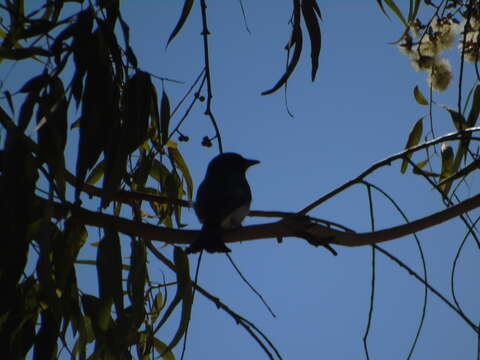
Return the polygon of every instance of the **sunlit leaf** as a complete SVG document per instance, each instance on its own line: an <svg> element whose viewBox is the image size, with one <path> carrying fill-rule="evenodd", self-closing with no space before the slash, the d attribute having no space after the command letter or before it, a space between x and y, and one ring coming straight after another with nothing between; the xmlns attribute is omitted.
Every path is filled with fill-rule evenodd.
<svg viewBox="0 0 480 360"><path fill-rule="evenodd" d="M467 119L467 127L471 127L475 126L476 123L480 113L480 84L476 86L476 87L473 94L473 101L472 106Z"/></svg>
<svg viewBox="0 0 480 360"><path fill-rule="evenodd" d="M94 185L102 178L104 174L105 163L102 159L102 161L98 163L95 167L90 173L86 180L86 184Z"/></svg>
<svg viewBox="0 0 480 360"><path fill-rule="evenodd" d="M476 159L459 171L452 175L442 180L438 185L441 186L448 182L452 182L457 179L465 177L471 173L479 169L480 167L480 160Z"/></svg>
<svg viewBox="0 0 480 360"><path fill-rule="evenodd" d="M91 319L93 328L97 341L102 337L113 324L113 320L111 316L111 311L112 299L100 299L92 295L84 294L81 298L82 302L82 306L86 315Z"/></svg>
<svg viewBox="0 0 480 360"><path fill-rule="evenodd" d="M426 106L429 104L428 100L426 99L422 93L417 85L414 89L414 97L418 104Z"/></svg>
<svg viewBox="0 0 480 360"><path fill-rule="evenodd" d="M166 191L165 187L165 183L168 176L169 176L170 172L166 166L156 159L153 159L152 164L150 171L150 176L154 179L160 184L162 191Z"/></svg>
<svg viewBox="0 0 480 360"><path fill-rule="evenodd" d="M151 319L152 323L155 323L158 318L159 314L163 308L165 304L163 298L162 292L159 290L156 295L154 299L153 306L151 314Z"/></svg>
<svg viewBox="0 0 480 360"><path fill-rule="evenodd" d="M454 154L451 146L447 143L443 143L441 147L442 166L441 170L440 181L441 182L445 179L451 177L455 174L454 159ZM444 183L438 187L446 194L446 193L450 187L450 184Z"/></svg>
<svg viewBox="0 0 480 360"><path fill-rule="evenodd" d="M166 344L156 338L153 339L153 344L155 348L156 351L161 355L164 360L175 360L175 357L173 353L168 348Z"/></svg>
<svg viewBox="0 0 480 360"><path fill-rule="evenodd" d="M193 180L191 176L190 172L186 163L178 149L179 148L168 148L170 158L172 159L175 165L182 173L187 183L187 192L189 200L191 200L193 196Z"/></svg>
<svg viewBox="0 0 480 360"><path fill-rule="evenodd" d="M408 149L417 145L419 142L421 138L423 130L423 117L416 122L416 123L412 129L409 135L409 136L405 149ZM401 168L401 172L403 175L406 171L409 163L407 159L404 159L402 162ZM410 159L412 154L409 154L405 156L409 159Z"/></svg>
<svg viewBox="0 0 480 360"><path fill-rule="evenodd" d="M467 125L465 120L462 114L459 113L455 110L451 108L446 106L440 105L442 108L449 112L450 115L454 125L457 130L458 132L467 128Z"/></svg>
<svg viewBox="0 0 480 360"><path fill-rule="evenodd" d="M426 159L416 164L415 165L412 170L413 173L419 175L435 177L437 177L440 175L429 171L422 170L428 164L430 160L428 159Z"/></svg>

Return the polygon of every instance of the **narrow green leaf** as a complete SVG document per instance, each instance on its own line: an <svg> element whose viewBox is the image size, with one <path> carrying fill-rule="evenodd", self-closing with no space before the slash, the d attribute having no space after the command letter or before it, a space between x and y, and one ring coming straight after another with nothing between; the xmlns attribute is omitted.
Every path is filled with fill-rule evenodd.
<svg viewBox="0 0 480 360"><path fill-rule="evenodd" d="M101 298L105 299L112 298L115 304L117 315L122 312L124 307L122 283L122 262L120 241L118 233L107 227L105 234L98 247L97 252L97 268L99 287L99 293Z"/></svg>
<svg viewBox="0 0 480 360"><path fill-rule="evenodd" d="M429 163L430 159L426 159L416 164L415 168L414 166L412 172L415 174L426 176L434 177L438 177L440 175L429 171L421 170Z"/></svg>
<svg viewBox="0 0 480 360"><path fill-rule="evenodd" d="M384 0L386 5L387 5L398 18L404 25L406 27L408 27L408 24L403 15L401 11L397 6L393 0Z"/></svg>
<svg viewBox="0 0 480 360"><path fill-rule="evenodd" d="M410 23L414 22L417 16L421 4L421 0L415 0L415 2L413 6L413 10L410 6L409 11L408 23Z"/></svg>
<svg viewBox="0 0 480 360"><path fill-rule="evenodd" d="M479 169L480 167L480 160L476 159L459 171L452 175L442 180L438 185L441 186L445 184L447 182L452 182L457 179L465 177L471 173Z"/></svg>
<svg viewBox="0 0 480 360"><path fill-rule="evenodd" d="M442 166L440 178L440 183L445 179L453 176L455 172L454 163L454 154L451 146L447 143L443 143L441 147ZM446 195L451 186L451 182L447 183L444 183L438 187L444 192L445 196Z"/></svg>
<svg viewBox="0 0 480 360"><path fill-rule="evenodd" d="M303 0L301 6L302 11L304 20L309 34L310 39L311 51L311 80L314 81L316 76L317 71L319 62L319 56L321 48L321 35L320 28L316 13L315 6L317 5L315 0Z"/></svg>
<svg viewBox="0 0 480 360"><path fill-rule="evenodd" d="M170 172L166 166L156 159L153 159L152 165L150 171L150 176L154 179L160 184L161 188L162 191L166 191L165 185L167 177L170 175Z"/></svg>
<svg viewBox="0 0 480 360"><path fill-rule="evenodd" d="M112 299L100 299L92 295L84 294L81 298L83 308L85 313L91 320L91 324L93 328L93 331L97 340L104 337L106 332L113 324L113 320L111 316Z"/></svg>
<svg viewBox="0 0 480 360"><path fill-rule="evenodd" d="M440 105L442 108L449 112L450 115L452 119L454 125L458 132L459 131L463 130L468 127L466 122L462 114L459 113L455 110L449 107L442 105Z"/></svg>
<svg viewBox="0 0 480 360"><path fill-rule="evenodd" d="M287 67L285 72L282 76L272 88L261 93L261 95L269 95L273 93L282 87L286 83L293 72L300 58L301 53L303 45L303 40L300 22L301 17L300 14L300 0L294 0L293 23L293 28L289 45L290 47L294 42L295 46L291 60Z"/></svg>
<svg viewBox="0 0 480 360"><path fill-rule="evenodd" d="M137 149L148 137L148 122L151 109L150 108L153 97L152 96L153 86L151 82L150 75L139 70L134 76L127 81L124 95L126 106L126 117L124 129L125 135L124 133L125 144L127 153L130 153Z"/></svg>
<svg viewBox="0 0 480 360"><path fill-rule="evenodd" d="M160 132L161 130L160 117L160 113L158 107L158 98L157 93L155 88L152 83L151 89L151 93L152 99L150 106L150 113L152 128L154 128L150 132L149 138L153 144L156 149L160 152L162 151L162 146L161 142L162 136Z"/></svg>
<svg viewBox="0 0 480 360"><path fill-rule="evenodd" d="M161 291L159 290L155 296L152 310L151 315L151 320L152 324L155 323L158 318L159 314L163 308L165 304L163 299L163 295Z"/></svg>
<svg viewBox="0 0 480 360"><path fill-rule="evenodd" d="M184 177L187 184L187 189L188 199L191 200L193 196L193 180L191 176L190 172L186 163L178 148L174 147L169 147L168 149L170 158L172 159L176 167L182 172L183 176Z"/></svg>
<svg viewBox="0 0 480 360"><path fill-rule="evenodd" d="M18 120L19 126L18 124L19 129L24 130L27 128L31 120L33 112L37 99L37 94L35 93L30 93L25 100L20 108L19 121Z"/></svg>
<svg viewBox="0 0 480 360"><path fill-rule="evenodd" d="M376 0L377 4L380 8L383 14L388 18L389 18L389 17L386 11L385 10L384 6L382 2L382 0Z"/></svg>
<svg viewBox="0 0 480 360"><path fill-rule="evenodd" d="M92 168L107 145L111 132L114 128L112 124L114 120L118 120L113 107L113 89L114 85L111 75L111 68L100 63L90 69L88 73L82 103L82 115L80 119L80 132L79 145L76 168L76 173L79 184L83 183L87 171ZM79 198L80 186L77 186L76 198ZM105 173L107 173L107 163L105 166ZM111 164L113 167L113 160Z"/></svg>
<svg viewBox="0 0 480 360"><path fill-rule="evenodd" d="M194 0L185 0L181 15L167 42L167 48L169 44L179 32L181 30L185 23L188 17L194 3Z"/></svg>
<svg viewBox="0 0 480 360"><path fill-rule="evenodd" d="M105 163L103 159L102 161L97 164L93 170L92 170L87 178L86 183L91 185L95 185L103 176L104 175Z"/></svg>
<svg viewBox="0 0 480 360"><path fill-rule="evenodd" d="M473 94L473 101L472 106L467 119L467 127L471 127L475 126L476 123L480 113L480 84L478 85L477 85Z"/></svg>
<svg viewBox="0 0 480 360"><path fill-rule="evenodd" d="M0 58L12 60L21 60L29 58L33 58L36 56L43 56L48 57L53 56L51 52L45 49L39 47L21 48L11 49L1 46L0 47Z"/></svg>
<svg viewBox="0 0 480 360"><path fill-rule="evenodd" d="M36 335L35 344L33 354L33 359L52 359L56 357L56 346L60 329L60 323L58 314L55 314L55 309L51 307L46 310L41 312L41 325Z"/></svg>
<svg viewBox="0 0 480 360"><path fill-rule="evenodd" d="M161 105L161 130L160 128L162 139L162 146L166 146L168 139L168 132L170 120L170 105L168 97L165 91L164 90L162 94Z"/></svg>
<svg viewBox="0 0 480 360"><path fill-rule="evenodd" d="M155 153L153 152L146 156L146 152L142 149L139 153L139 157L135 166L135 170L132 177L132 188L136 191L144 187L148 178L152 165L154 158Z"/></svg>
<svg viewBox="0 0 480 360"><path fill-rule="evenodd" d="M140 240L132 240L131 245L132 250L131 253L131 269L128 278L128 294L134 310L134 316L138 319L143 319L145 315L144 302L144 292L146 281L147 272L146 265L147 260L146 255L146 251L144 242Z"/></svg>
<svg viewBox="0 0 480 360"><path fill-rule="evenodd" d="M68 103L65 97L65 90L62 82L57 76L51 79L47 94L41 96L38 102L37 121L38 137L41 159L47 163L51 175L53 175L51 181L55 179L57 192L61 200L65 198L66 181L65 180L65 168L64 149L66 144L68 121Z"/></svg>
<svg viewBox="0 0 480 360"><path fill-rule="evenodd" d="M422 93L417 85L414 89L414 97L418 104L422 105L427 106L429 103Z"/></svg>
<svg viewBox="0 0 480 360"><path fill-rule="evenodd" d="M416 123L412 129L409 135L409 136L405 149L408 149L417 145L419 142L421 138L423 131L423 117L416 122ZM404 159L402 162L401 168L401 172L403 175L406 171L409 163L407 159ZM406 156L409 160L410 159L412 154L410 154Z"/></svg>
<svg viewBox="0 0 480 360"><path fill-rule="evenodd" d="M13 103L12 98L10 91L6 90L5 89L4 94L7 100L9 106L12 113L13 114L15 114L15 111Z"/></svg>
<svg viewBox="0 0 480 360"><path fill-rule="evenodd" d="M28 93L32 92L37 93L43 88L50 82L50 75L46 74L47 73L42 73L42 74L32 78L25 83L18 92L24 93Z"/></svg>
<svg viewBox="0 0 480 360"><path fill-rule="evenodd" d="M188 257L184 254L185 258L179 253L181 249L178 247L174 247L174 257L177 280L177 284L176 293L172 301L168 307L165 311L162 318L156 327L157 331L165 323L176 307L184 297L185 290L184 286L187 278L190 279L189 272L189 267L185 270L185 266L188 266ZM188 271L185 273L181 273L180 269L184 269L183 271Z"/></svg>
<svg viewBox="0 0 480 360"><path fill-rule="evenodd" d="M156 351L161 355L164 360L175 360L175 357L173 353L168 349L167 345L163 342L156 338L153 338L153 344Z"/></svg>
<svg viewBox="0 0 480 360"><path fill-rule="evenodd" d="M173 349L178 343L184 335L189 323L193 299L192 284L189 271L189 265L188 258L184 251L179 247L174 247L174 257L175 269L177 277L177 287L182 299L182 306L181 319L177 330L172 340L169 344L167 348L169 350Z"/></svg>

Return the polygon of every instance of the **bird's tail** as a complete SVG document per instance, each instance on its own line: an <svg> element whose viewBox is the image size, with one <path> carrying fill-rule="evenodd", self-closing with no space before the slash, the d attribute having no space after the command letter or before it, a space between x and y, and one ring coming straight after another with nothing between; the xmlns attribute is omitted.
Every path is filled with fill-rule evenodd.
<svg viewBox="0 0 480 360"><path fill-rule="evenodd" d="M231 251L225 244L222 238L222 232L221 228L207 225L203 225L202 229L199 235L196 239L186 250L187 254L191 253L195 253L200 251L205 250L211 253L216 253L214 252L223 253L229 252Z"/></svg>

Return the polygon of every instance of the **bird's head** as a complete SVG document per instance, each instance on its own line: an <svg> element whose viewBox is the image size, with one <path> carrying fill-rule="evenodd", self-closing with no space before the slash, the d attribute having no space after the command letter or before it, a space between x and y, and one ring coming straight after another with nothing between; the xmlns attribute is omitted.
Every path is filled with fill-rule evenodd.
<svg viewBox="0 0 480 360"><path fill-rule="evenodd" d="M233 172L240 171L244 173L250 166L260 163L256 160L247 159L238 154L234 153L223 153L214 158L210 163L208 167L207 173L229 172Z"/></svg>

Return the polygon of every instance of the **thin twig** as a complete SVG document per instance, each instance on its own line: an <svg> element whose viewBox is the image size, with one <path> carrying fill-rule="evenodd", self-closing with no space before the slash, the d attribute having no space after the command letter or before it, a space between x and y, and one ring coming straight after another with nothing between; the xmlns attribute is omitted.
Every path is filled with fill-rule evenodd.
<svg viewBox="0 0 480 360"><path fill-rule="evenodd" d="M454 205L453 201L449 198L435 182L430 179L430 177L423 173L418 167L411 159L407 157L406 159L414 169L418 170L418 173L425 178L428 183L433 187L434 187L441 196L444 203L447 207ZM472 235L476 241L479 248L480 248L480 243L475 231L474 230L474 225L471 225L472 222L467 212L463 214L459 215L461 219L467 227L471 231ZM458 202L461 201L455 196Z"/></svg>
<svg viewBox="0 0 480 360"><path fill-rule="evenodd" d="M355 178L347 182L313 202L297 213L300 215L304 215L321 204L326 201L355 184L359 183L363 179L378 169L390 164L394 161L406 158L406 156L423 149L442 142L450 140L460 140L464 138L464 136L480 130L480 127L473 127L462 131L453 132L431 140L405 150L384 159L372 165L367 169Z"/></svg>
<svg viewBox="0 0 480 360"><path fill-rule="evenodd" d="M429 284L423 279L411 268L396 257L391 254L387 251L377 245L373 245L376 249L389 258L395 262L401 267L408 271L410 275L411 275L426 286L427 286L429 290L442 300L442 301L462 318L476 333L480 332L478 327L464 314L461 312L447 299L438 291Z"/></svg>
<svg viewBox="0 0 480 360"><path fill-rule="evenodd" d="M246 16L246 13L243 5L243 1L241 0L239 0L239 4L241 8L242 13L245 27L247 32L250 34L251 34L251 32L249 28Z"/></svg>
<svg viewBox="0 0 480 360"><path fill-rule="evenodd" d="M372 247L372 253L371 268L372 272L371 279L371 286L370 303L369 308L367 325L364 334L363 338L363 342L365 353L367 360L370 360L367 341L371 325L373 313L375 293L375 283L376 261L376 256L375 249L376 248ZM368 184L366 184L368 195L369 207L369 211L371 224L371 228L372 232L375 231L375 221L373 207L373 203L371 191L371 186Z"/></svg>
<svg viewBox="0 0 480 360"><path fill-rule="evenodd" d="M455 291L455 285L454 287L455 282L454 280L457 264L460 257L461 252L469 236L472 232L472 228L469 228L457 250L452 266L451 277L450 282L452 297L454 302L460 311L464 312L463 311L457 299ZM472 225L472 227L476 225L480 219L480 217L478 217Z"/></svg>
<svg viewBox="0 0 480 360"><path fill-rule="evenodd" d="M203 28L202 33L204 49L204 53L205 73L207 84L207 102L205 114L209 117L211 121L215 131L219 149L220 153L223 153L223 148L222 141L219 128L216 121L211 109L211 105L213 96L211 80L211 76L209 56L209 52L208 37L210 34L208 27L207 17L206 10L207 9L206 0L201 0L200 4L202 20L202 24Z"/></svg>
<svg viewBox="0 0 480 360"><path fill-rule="evenodd" d="M225 253L228 259L238 274L241 278L253 292L257 295L273 317L275 318L276 316L275 314L264 298L251 284L245 277L233 260L229 253Z"/></svg>
<svg viewBox="0 0 480 360"><path fill-rule="evenodd" d="M197 84L200 79L202 79L202 81L196 93L200 93L201 90L205 81L205 75L204 77L205 69L202 69L202 70L189 89L175 107L171 113L171 117L174 117L173 116L183 103L185 100L193 90L194 88ZM169 139L172 137L179 128L198 99L198 98L199 97L195 96L191 103L187 109L187 110L182 118L176 126L171 132L167 139Z"/></svg>
<svg viewBox="0 0 480 360"><path fill-rule="evenodd" d="M227 313L236 323L244 328L253 338L257 343L265 352L269 358L269 359L274 360L275 358L267 345L272 349L278 359L282 360L283 359L277 349L264 333L248 320L243 317L232 310L226 305L220 301L220 299L214 296L197 284L193 283L192 286L200 293L215 304L217 308L221 309ZM175 265L159 251L155 247L150 241L146 241L146 244L150 251L161 261L173 271L175 271Z"/></svg>
<svg viewBox="0 0 480 360"><path fill-rule="evenodd" d="M426 315L427 304L428 296L428 289L425 285L424 292L424 297L421 316L420 320L415 337L406 360L411 358L419 338L424 322ZM408 218L406 215L394 199L388 194L383 190L374 184L368 183L370 187L374 188L389 200L403 218L407 224L409 222ZM422 247L419 239L416 233L412 233L413 236L416 242L419 252L422 265L423 274L425 282L428 282L426 261Z"/></svg>

